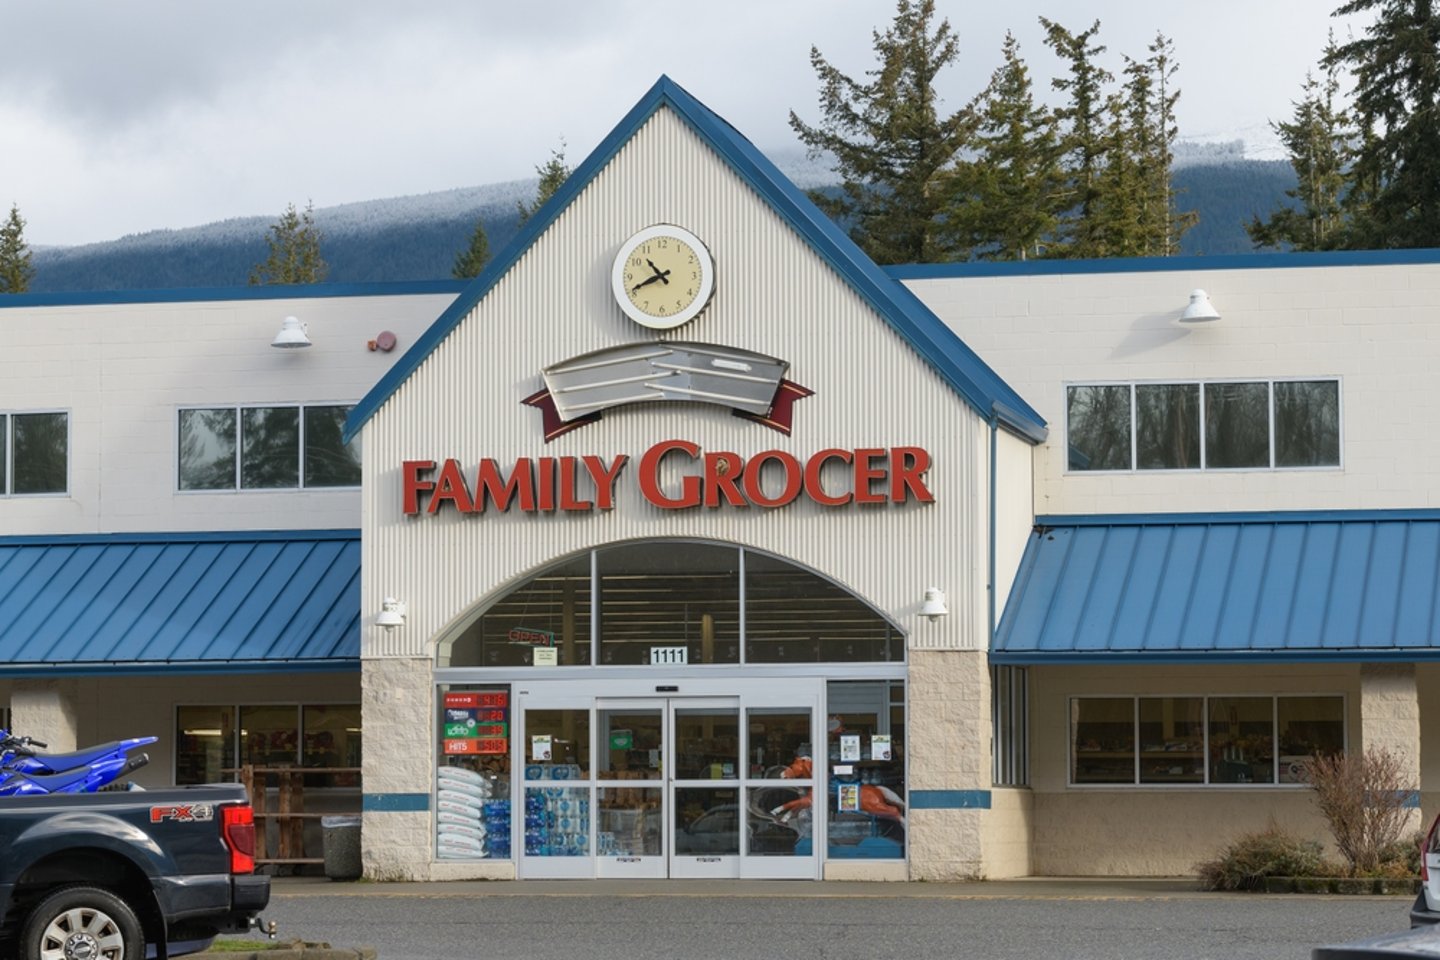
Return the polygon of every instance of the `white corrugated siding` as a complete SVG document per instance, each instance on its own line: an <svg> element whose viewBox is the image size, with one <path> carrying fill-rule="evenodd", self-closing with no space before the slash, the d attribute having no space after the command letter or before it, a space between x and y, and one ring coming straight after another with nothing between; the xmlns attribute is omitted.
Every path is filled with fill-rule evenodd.
<svg viewBox="0 0 1440 960"><path fill-rule="evenodd" d="M984 648L988 426L718 157L667 109L654 116L365 426L365 656L430 656L434 641L478 603L557 557L600 544L633 538L694 537L751 545L818 569L878 607L909 632L912 647ZM796 407L791 438L711 406L665 404L608 411L603 420L545 444L539 412L519 402L541 388L540 368L600 348L654 337L624 317L608 293L611 261L624 238L656 221L682 224L704 239L716 260L717 291L706 313L673 333L675 338L733 345L790 360L789 378L817 392ZM824 508L800 500L782 509L659 510L641 499L637 479L639 457L654 443L673 437L748 456L778 447L802 459L824 448L923 446L931 452L933 505ZM632 456L618 484L615 511L579 515L523 513L403 517L400 466L405 459L459 459L469 477L480 458L496 458L507 469L517 457L597 454L609 461L620 452ZM408 602L408 622L388 633L373 626L373 617L387 594ZM928 585L946 590L951 616L932 624L916 615Z"/></svg>

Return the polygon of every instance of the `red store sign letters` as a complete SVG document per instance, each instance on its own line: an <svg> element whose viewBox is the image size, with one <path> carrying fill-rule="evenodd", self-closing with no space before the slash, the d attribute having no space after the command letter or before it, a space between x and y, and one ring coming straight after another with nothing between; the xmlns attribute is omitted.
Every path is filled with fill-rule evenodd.
<svg viewBox="0 0 1440 960"><path fill-rule="evenodd" d="M747 458L729 451L703 452L698 445L681 439L656 443L638 459L638 487L644 499L658 508L673 510L721 506L779 508L802 497L823 506L935 501L923 478L932 463L929 453L921 447L822 449L804 461L783 450L767 450ZM406 515L435 514L447 506L461 513L482 513L489 509L505 512L513 506L524 512L583 512L614 509L616 486L631 457L621 453L608 462L598 455L519 458L506 473L494 459L482 459L469 477L458 460L407 460L402 463L403 511ZM661 482L663 463L670 482Z"/></svg>

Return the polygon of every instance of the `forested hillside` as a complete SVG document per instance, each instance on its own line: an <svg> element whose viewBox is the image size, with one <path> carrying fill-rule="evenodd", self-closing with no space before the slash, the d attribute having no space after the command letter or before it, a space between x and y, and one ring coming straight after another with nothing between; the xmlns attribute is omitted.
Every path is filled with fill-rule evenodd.
<svg viewBox="0 0 1440 960"><path fill-rule="evenodd" d="M520 182L317 209L314 217L325 238L322 247L331 282L354 282L449 279L456 255L468 242L477 217L483 218L493 252L504 248L517 229L516 201L533 195L534 182ZM186 229L155 231L110 242L74 247L36 249L32 293L245 285L252 267L266 256L265 233L271 219L254 216ZM1213 255L1250 252L1253 248L1241 225L1256 214L1267 215L1295 183L1292 168L1284 161L1231 160L1220 163L1182 165L1173 172L1181 209L1196 209L1200 222L1183 237L1181 253Z"/></svg>

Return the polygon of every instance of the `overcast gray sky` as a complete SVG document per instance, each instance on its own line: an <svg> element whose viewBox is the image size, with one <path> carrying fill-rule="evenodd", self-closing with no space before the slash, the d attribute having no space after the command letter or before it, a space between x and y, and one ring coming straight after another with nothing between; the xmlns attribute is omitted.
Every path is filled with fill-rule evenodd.
<svg viewBox="0 0 1440 960"><path fill-rule="evenodd" d="M797 145L786 121L791 108L812 123L819 118L810 46L854 78L873 66L872 30L889 26L895 0L567 0L500 3L492 0L247 0L225 3L202 0L0 0L0 204L19 203L31 245L74 244L246 215L278 215L287 203L329 205L526 178L564 141L571 165L583 158L664 72L767 151ZM1175 41L1182 94L1178 112L1182 137L1265 137L1267 121L1286 117L1333 24L1340 36L1363 25L1329 17L1339 0L1008 0L939 0L938 9L960 35L961 61L937 80L947 108L959 107L980 90L997 64L1005 30L1014 31L1039 91L1062 69L1042 43L1037 18L1043 15L1078 31L1098 17L1107 66L1118 71L1121 53L1140 59L1158 29Z"/></svg>

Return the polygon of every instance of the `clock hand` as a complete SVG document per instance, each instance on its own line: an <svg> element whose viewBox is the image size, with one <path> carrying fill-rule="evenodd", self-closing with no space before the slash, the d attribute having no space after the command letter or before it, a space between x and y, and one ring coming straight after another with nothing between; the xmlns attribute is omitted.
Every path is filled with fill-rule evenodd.
<svg viewBox="0 0 1440 960"><path fill-rule="evenodd" d="M631 292L637 291L646 286L662 280L669 283L664 274L659 273L642 281L631 288Z"/></svg>
<svg viewBox="0 0 1440 960"><path fill-rule="evenodd" d="M660 271L651 260L647 258L646 262L657 276L667 285L669 284L668 275L671 271L670 270Z"/></svg>

